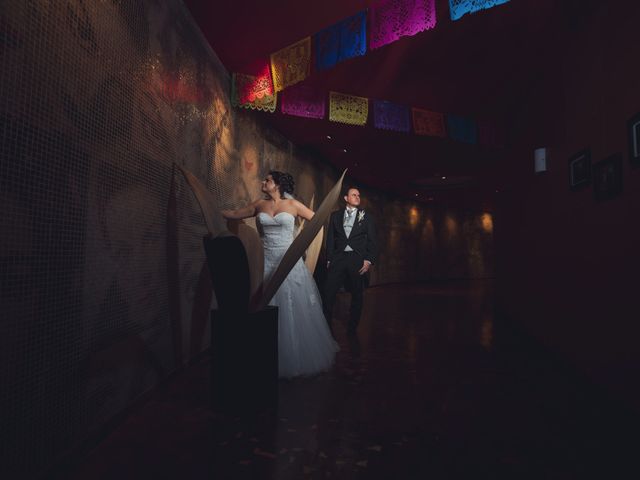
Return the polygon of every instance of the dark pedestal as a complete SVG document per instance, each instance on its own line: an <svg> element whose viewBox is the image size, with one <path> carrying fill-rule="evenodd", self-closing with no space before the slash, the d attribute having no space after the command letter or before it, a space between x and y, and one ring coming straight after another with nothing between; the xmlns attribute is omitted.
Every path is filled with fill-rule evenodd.
<svg viewBox="0 0 640 480"><path fill-rule="evenodd" d="M215 411L235 413L254 412L277 408L278 388L278 308L270 306L261 311L244 315L231 314L216 309L211 312L212 326L211 330L212 338L212 405Z"/></svg>

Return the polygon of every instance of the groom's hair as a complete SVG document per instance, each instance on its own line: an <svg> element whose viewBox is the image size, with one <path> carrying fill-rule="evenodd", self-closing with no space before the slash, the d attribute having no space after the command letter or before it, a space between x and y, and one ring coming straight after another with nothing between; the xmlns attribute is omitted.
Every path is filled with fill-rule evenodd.
<svg viewBox="0 0 640 480"><path fill-rule="evenodd" d="M345 188L343 188L343 196L347 196L350 190L353 189L358 190L358 192L360 192L360 188L354 185L349 185Z"/></svg>

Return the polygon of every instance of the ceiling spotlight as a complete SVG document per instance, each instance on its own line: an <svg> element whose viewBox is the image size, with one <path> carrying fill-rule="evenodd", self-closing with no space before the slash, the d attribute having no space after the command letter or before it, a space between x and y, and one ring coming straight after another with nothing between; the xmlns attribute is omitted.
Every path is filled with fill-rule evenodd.
<svg viewBox="0 0 640 480"><path fill-rule="evenodd" d="M416 196L414 197L418 197L418 193L413 194Z"/></svg>
<svg viewBox="0 0 640 480"><path fill-rule="evenodd" d="M441 177L443 181L444 180L446 179L446 176L443 176Z"/></svg>
<svg viewBox="0 0 640 480"><path fill-rule="evenodd" d="M332 138L330 135L328 135L325 137L329 140L333 139Z"/></svg>
<svg viewBox="0 0 640 480"><path fill-rule="evenodd" d="M347 153L347 149L346 148L342 150L344 151L342 152Z"/></svg>

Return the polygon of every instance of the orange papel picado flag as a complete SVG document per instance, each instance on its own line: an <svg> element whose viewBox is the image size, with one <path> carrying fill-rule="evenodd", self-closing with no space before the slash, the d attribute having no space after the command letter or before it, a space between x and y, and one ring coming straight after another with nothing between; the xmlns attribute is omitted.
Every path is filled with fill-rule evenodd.
<svg viewBox="0 0 640 480"><path fill-rule="evenodd" d="M412 113L414 129L415 134L422 135L442 137L446 137L446 129L444 120L444 116L442 113L425 110L424 109L412 108Z"/></svg>

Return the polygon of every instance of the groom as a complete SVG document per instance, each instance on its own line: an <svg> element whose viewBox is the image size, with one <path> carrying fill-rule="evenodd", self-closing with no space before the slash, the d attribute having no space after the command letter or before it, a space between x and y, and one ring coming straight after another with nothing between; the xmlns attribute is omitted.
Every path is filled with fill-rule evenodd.
<svg viewBox="0 0 640 480"><path fill-rule="evenodd" d="M356 188L349 188L344 197L346 207L332 213L329 222L326 247L327 263L327 273L324 306L324 311L327 321L331 327L333 307L338 290L345 280L348 280L351 296L350 317L347 330L351 334L355 334L361 315L363 299L363 277L374 263L377 257L377 243L374 220L371 214L360 208L360 191Z"/></svg>

